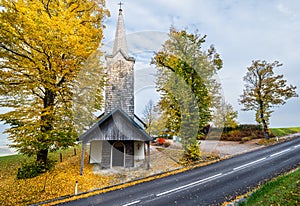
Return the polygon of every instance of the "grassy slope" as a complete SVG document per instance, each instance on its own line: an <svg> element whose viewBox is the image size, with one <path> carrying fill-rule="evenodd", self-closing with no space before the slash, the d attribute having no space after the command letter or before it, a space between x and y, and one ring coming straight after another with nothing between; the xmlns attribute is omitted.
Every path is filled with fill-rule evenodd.
<svg viewBox="0 0 300 206"><path fill-rule="evenodd" d="M292 127L290 128L272 128L270 129L271 131L274 135L279 137L291 134L300 132L300 127Z"/></svg>
<svg viewBox="0 0 300 206"><path fill-rule="evenodd" d="M245 202L239 204L240 206L257 205L300 205L300 167L296 171L287 175L281 176L265 184L260 188L253 193L251 195L247 200L246 204Z"/></svg>

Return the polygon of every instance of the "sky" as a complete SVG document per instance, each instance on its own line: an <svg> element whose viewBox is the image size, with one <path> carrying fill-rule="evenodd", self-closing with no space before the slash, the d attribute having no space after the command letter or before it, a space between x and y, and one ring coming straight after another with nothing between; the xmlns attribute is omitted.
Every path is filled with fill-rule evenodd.
<svg viewBox="0 0 300 206"><path fill-rule="evenodd" d="M136 59L135 69L136 73L136 114L141 114L144 107L148 100L153 99L157 101L159 96L155 91L155 68L149 65L153 52L159 50L160 46L167 38L167 33L172 25L178 29L186 29L190 32L198 31L201 35L207 35L206 46L213 44L223 60L223 68L218 74L223 90L225 101L231 104L238 113L238 122L244 124L255 124L255 112L241 112L242 105L238 104L238 98L242 93L244 85L243 77L253 60L264 60L271 62L277 60L284 65L279 69L275 70L277 74L283 74L288 83L297 86L297 93L300 94L300 80L299 76L300 58L300 0L208 0L187 0L183 1L173 0L123 0L124 5L122 6L129 51ZM283 127L300 126L300 98L292 98L284 105L274 109L270 122L270 127ZM117 0L109 0L106 5L112 15L103 21L106 27L104 33L103 48L110 46L114 38L119 6ZM4 127L0 123L0 137ZM6 110L0 107L0 113Z"/></svg>
<svg viewBox="0 0 300 206"><path fill-rule="evenodd" d="M206 45L214 45L223 60L223 68L218 74L223 90L225 101L231 104L238 113L238 122L245 124L255 124L255 113L251 111L247 112L241 111L242 106L237 102L243 91L244 86L243 77L253 60L265 60L270 63L277 60L284 65L275 70L275 74L283 74L288 83L298 87L296 91L300 95L300 80L298 76L300 64L300 0L250 0L246 1L238 0L212 0L208 1L200 0L187 0L183 1L171 0L145 0L141 1L135 0L124 0L122 6L129 51L136 59L135 69L141 71L139 75L148 75L147 70L153 52L148 51L157 51L167 37L166 35L172 25L178 29L186 29L190 32L198 31L201 35L207 35ZM293 98L288 100L286 104L275 108L270 120L270 127L283 127L300 126L300 106L299 108L300 98ZM105 38L103 42L107 45L111 44L114 38L119 6L117 0L109 0L106 5L112 15L104 20L106 27L104 33ZM146 82L137 89L146 88L136 98L137 102L145 101L137 105L140 114L146 99L153 98L157 100L160 96L152 93L155 89L152 83Z"/></svg>

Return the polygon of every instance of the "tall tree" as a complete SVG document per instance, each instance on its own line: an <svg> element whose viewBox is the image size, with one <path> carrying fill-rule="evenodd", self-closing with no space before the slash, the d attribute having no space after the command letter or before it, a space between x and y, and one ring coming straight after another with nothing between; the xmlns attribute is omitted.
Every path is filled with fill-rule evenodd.
<svg viewBox="0 0 300 206"><path fill-rule="evenodd" d="M265 138L269 139L269 119L272 113L275 106L284 105L287 99L298 96L295 91L297 86L287 85L287 80L283 80L283 75L275 75L273 70L283 65L277 61L272 62L274 63L269 63L265 61L255 60L257 61L253 61L251 66L247 68L247 72L243 79L244 79L245 83L245 87L242 94L240 99L240 103L244 105L243 111L254 110L256 113L256 120L260 125L261 123L265 137Z"/></svg>
<svg viewBox="0 0 300 206"><path fill-rule="evenodd" d="M170 28L169 39L163 45L161 50L157 52L153 59L152 63L156 65L158 69L158 76L157 87L162 96L159 105L163 115L168 118L166 127L170 130L174 130L175 134L179 135L184 139L194 138L211 119L212 108L215 103L220 102L220 86L214 77L218 70L222 68L222 60L212 45L206 52L202 47L205 42L206 36L202 36L197 33L189 33L184 30L178 31L174 28Z"/></svg>
<svg viewBox="0 0 300 206"><path fill-rule="evenodd" d="M0 5L1 9L0 14L0 77L0 106L10 108L9 112L0 115L0 120L5 122L11 126L7 131L14 147L22 153L29 155L36 155L36 160L46 164L50 148L66 147L73 144L77 136L73 122L72 97L75 90L74 84L81 81L77 79L86 60L97 48L103 37L102 19L109 14L104 8L104 1L99 0L1 0Z"/></svg>
<svg viewBox="0 0 300 206"><path fill-rule="evenodd" d="M143 111L143 120L147 126L146 130L149 134L150 136L152 133L152 126L153 122L155 119L155 105L153 100L151 98L146 105Z"/></svg>
<svg viewBox="0 0 300 206"><path fill-rule="evenodd" d="M224 102L224 104L222 107L216 108L218 109L213 112L215 113L214 117L213 125L218 128L227 127L231 127L233 128L238 126L238 123L236 119L238 116L238 112L234 110L232 105Z"/></svg>

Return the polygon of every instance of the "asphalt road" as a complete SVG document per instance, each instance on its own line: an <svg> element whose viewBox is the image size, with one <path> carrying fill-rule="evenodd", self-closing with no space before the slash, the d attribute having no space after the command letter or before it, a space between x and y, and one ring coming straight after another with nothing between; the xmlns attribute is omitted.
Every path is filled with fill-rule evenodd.
<svg viewBox="0 0 300 206"><path fill-rule="evenodd" d="M300 166L300 136L290 141L279 144L247 153L203 167L198 168L178 174L159 179L118 190L77 200L72 202L64 203L63 205L81 206L88 205L102 205L109 206L113 205L122 206L139 205L152 206L161 205L165 206L174 205L221 205L223 202L232 200L238 195L243 194L256 187L261 183L269 179L299 166Z"/></svg>

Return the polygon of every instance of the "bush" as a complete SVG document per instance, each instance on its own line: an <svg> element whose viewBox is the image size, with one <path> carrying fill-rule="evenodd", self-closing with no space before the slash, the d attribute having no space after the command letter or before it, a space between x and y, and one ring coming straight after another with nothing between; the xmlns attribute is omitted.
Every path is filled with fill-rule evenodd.
<svg viewBox="0 0 300 206"><path fill-rule="evenodd" d="M18 169L17 178L17 179L21 179L32 178L37 176L40 174L44 173L52 168L53 168L55 162L49 159L46 165L42 163L38 162L33 162L24 164L21 168Z"/></svg>
<svg viewBox="0 0 300 206"><path fill-rule="evenodd" d="M240 130L262 130L261 126L260 125L250 124L241 124L240 126L239 124L237 128Z"/></svg>
<svg viewBox="0 0 300 206"><path fill-rule="evenodd" d="M264 138L264 134L263 133L260 125L239 125L238 127L234 128L224 128L224 130L221 137L221 140L238 141L243 141L243 138L246 137L251 137L251 139L255 139Z"/></svg>
<svg viewBox="0 0 300 206"><path fill-rule="evenodd" d="M258 142L256 143L259 145L268 145L273 144L278 141L275 139L277 138L273 138L267 139L264 138L262 139Z"/></svg>
<svg viewBox="0 0 300 206"><path fill-rule="evenodd" d="M240 143L242 144L248 141L251 141L252 139L252 137L243 137L242 139L241 137L241 142Z"/></svg>
<svg viewBox="0 0 300 206"><path fill-rule="evenodd" d="M158 138L156 141L156 142L158 145L162 145L167 141L163 138Z"/></svg>
<svg viewBox="0 0 300 206"><path fill-rule="evenodd" d="M184 157L187 162L195 162L199 160L200 158L201 153L199 147L198 143L196 140L192 142L186 147L185 151L184 156Z"/></svg>

